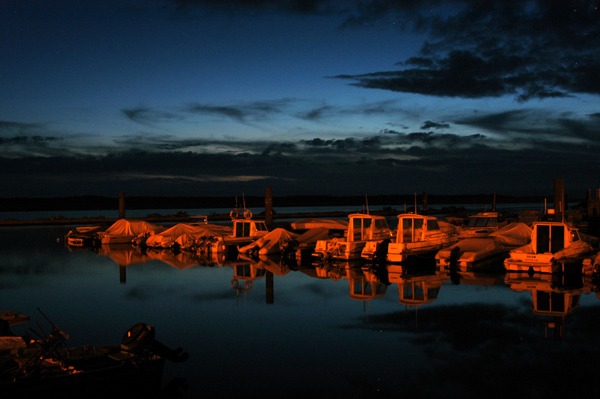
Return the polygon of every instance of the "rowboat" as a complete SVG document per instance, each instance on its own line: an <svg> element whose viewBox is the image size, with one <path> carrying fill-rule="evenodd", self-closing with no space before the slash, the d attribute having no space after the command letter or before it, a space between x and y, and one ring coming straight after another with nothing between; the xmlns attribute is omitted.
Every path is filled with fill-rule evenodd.
<svg viewBox="0 0 600 399"><path fill-rule="evenodd" d="M137 323L126 331L120 344L103 346L84 345L79 347L69 347L65 344L69 336L65 331L51 323L50 332L30 329L31 334L17 335L13 332L14 321L3 313L0 317L1 328L0 345L0 390L6 395L13 397L51 397L72 398L104 397L127 394L140 395L147 397L160 391L163 369L165 361L182 362L187 359L187 354L181 348L171 349L156 340L154 328L146 323Z"/></svg>

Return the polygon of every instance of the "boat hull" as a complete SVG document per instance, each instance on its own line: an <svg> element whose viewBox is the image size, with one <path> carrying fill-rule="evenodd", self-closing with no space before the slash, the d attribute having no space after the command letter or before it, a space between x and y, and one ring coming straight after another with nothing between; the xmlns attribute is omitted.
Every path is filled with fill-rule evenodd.
<svg viewBox="0 0 600 399"><path fill-rule="evenodd" d="M165 361L162 357L155 356L145 359L132 359L117 350L110 349L108 353L98 355L98 352L105 352L105 348L88 348L71 350L70 356L75 356L68 362L62 362L65 366L58 366L42 370L34 375L8 379L3 376L0 385L3 394L19 395L17 397L32 397L37 396L47 398L102 398L127 393L144 396L150 396L156 394L161 389L163 369ZM79 355L75 355L77 351L81 351Z"/></svg>

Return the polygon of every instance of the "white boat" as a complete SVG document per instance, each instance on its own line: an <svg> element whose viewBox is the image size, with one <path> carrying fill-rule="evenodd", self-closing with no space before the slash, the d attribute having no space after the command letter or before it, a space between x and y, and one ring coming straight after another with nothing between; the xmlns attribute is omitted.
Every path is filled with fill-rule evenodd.
<svg viewBox="0 0 600 399"><path fill-rule="evenodd" d="M237 248L248 244L267 234L269 231L267 226L265 220L252 219L252 212L247 209L242 210L235 210L231 211L232 222L231 233L227 234L209 236L205 237L203 242L197 244L197 251L199 255L210 253L215 254L228 252L230 250L237 252ZM243 217L238 217L239 214L243 214Z"/></svg>
<svg viewBox="0 0 600 399"><path fill-rule="evenodd" d="M371 260L378 256L385 257L386 261L390 263L400 263L406 261L408 257L425 255L429 255L433 258L436 252L445 247L452 245L458 241L458 229L449 223L439 220L433 216L409 213L398 215L398 224L395 239L387 243L379 243L371 242L366 245L362 252L363 259ZM387 244L387 252L385 249L385 244Z"/></svg>
<svg viewBox="0 0 600 399"><path fill-rule="evenodd" d="M140 220L119 219L108 228L105 231L97 233L102 245L111 244L130 244L137 238L154 234L164 230L164 227L152 224L146 221Z"/></svg>
<svg viewBox="0 0 600 399"><path fill-rule="evenodd" d="M384 216L358 213L348 215L348 229L343 237L335 237L323 240L317 240L312 257L321 260L327 259L348 260L360 259L363 249L368 242L379 242L393 238L393 232L389 227Z"/></svg>
<svg viewBox="0 0 600 399"><path fill-rule="evenodd" d="M437 266L442 269L450 269L452 266L461 271L471 271L475 269L481 270L490 267L498 266L503 267L503 259L508 256L510 249L527 244L531 236L531 228L524 223L517 222L509 224L494 232L489 233L483 237L472 237L460 239L457 243L439 250L435 256Z"/></svg>
<svg viewBox="0 0 600 399"><path fill-rule="evenodd" d="M71 230L65 235L64 239L67 245L71 247L91 247L96 245L97 238L97 234L103 230L103 226L79 226Z"/></svg>
<svg viewBox="0 0 600 399"><path fill-rule="evenodd" d="M500 228L499 216L498 212L482 212L469 216L466 224L459 229L459 239L486 237Z"/></svg>
<svg viewBox="0 0 600 399"><path fill-rule="evenodd" d="M509 256L504 262L505 269L512 272L547 273L563 272L567 266L580 267L577 263L593 253L593 246L582 239L578 229L564 222L549 221L533 222L530 243L513 249L509 252Z"/></svg>
<svg viewBox="0 0 600 399"><path fill-rule="evenodd" d="M336 237L343 237L346 232L348 225L348 220L326 219L303 219L290 223L290 226L297 237L293 240L287 243L283 250L284 261L299 264L311 264L312 258L316 245L319 240L327 240Z"/></svg>

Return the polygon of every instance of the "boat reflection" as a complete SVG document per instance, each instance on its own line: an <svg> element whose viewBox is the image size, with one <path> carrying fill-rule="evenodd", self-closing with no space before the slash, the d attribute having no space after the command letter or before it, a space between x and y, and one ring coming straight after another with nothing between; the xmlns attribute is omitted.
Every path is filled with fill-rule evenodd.
<svg viewBox="0 0 600 399"><path fill-rule="evenodd" d="M506 273L505 282L513 291L520 292L527 291L531 292L532 313L540 318L544 323L544 333L547 339L551 333L554 339L564 339L565 333L565 319L578 307L582 294L593 293L594 287L591 277L580 274L575 275L533 274L523 272L518 273Z"/></svg>
<svg viewBox="0 0 600 399"><path fill-rule="evenodd" d="M255 280L261 278L265 277L267 270L259 266L255 260L249 259L241 259L234 261L230 261L226 264L233 269L233 276L231 280L231 288L236 292L236 299L245 293L252 290Z"/></svg>
<svg viewBox="0 0 600 399"><path fill-rule="evenodd" d="M283 256L264 255L253 257L241 254L229 255L222 253L202 258L193 252L149 249L127 245L123 246L103 246L98 250L98 254L109 258L119 265L121 283L126 283L126 268L131 265L152 262L160 262L182 271L197 267L217 266L232 269L230 284L237 301L252 290L257 280L265 279L267 303L274 303L274 277L284 277L294 272L299 272L312 278L336 281L347 280L350 299L361 301L368 301L386 296L390 284L396 284L398 289L398 302L408 307L416 307L436 301L446 280L452 285L507 286L515 292L531 291L533 314L548 319L545 324L547 332L553 330L561 338L564 334L564 318L578 305L581 294L596 291L592 277L582 274L533 274L522 272L496 273L483 273L452 270L441 270L429 259L410 262L402 264L370 263L363 260L319 262L298 267L295 263L291 266Z"/></svg>
<svg viewBox="0 0 600 399"><path fill-rule="evenodd" d="M398 285L399 302L409 307L415 307L435 301L438 297L442 286L448 275L445 271L441 271L434 268L416 269L406 265L388 265L389 282Z"/></svg>

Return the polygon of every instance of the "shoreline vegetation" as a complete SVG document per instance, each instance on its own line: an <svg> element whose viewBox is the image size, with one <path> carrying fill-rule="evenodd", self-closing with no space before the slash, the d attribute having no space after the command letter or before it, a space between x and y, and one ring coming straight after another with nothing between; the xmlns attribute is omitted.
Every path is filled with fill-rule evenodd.
<svg viewBox="0 0 600 399"><path fill-rule="evenodd" d="M511 196L492 194L460 195L439 195L423 193L419 194L359 196L273 196L273 219L308 218L316 217L337 218L347 216L347 212L334 212L283 214L276 211L280 207L356 206L357 211L369 207L384 207L371 213L395 215L405 210L392 209L391 204L403 204L408 211L414 210L415 201L421 213L465 213L465 206L480 205L482 209L489 209L495 204L497 208L504 204L527 203L544 203L546 200L551 208L551 201L545 196ZM172 215L150 214L142 219L152 222L180 222L189 220L195 215L188 215L184 210L195 209L225 208L230 209L246 207L255 211L255 215L259 217L264 216L265 196L223 197L197 197L133 196L124 198L126 216L128 210L140 210L181 209ZM86 196L72 197L40 198L0 198L0 212L73 211L90 211L91 216L95 210L119 209L120 197ZM99 217L90 217L70 218L59 216L50 218L31 220L19 220L8 218L0 221L0 226L90 224L110 224L119 218ZM229 220L229 213L208 215L210 221Z"/></svg>

